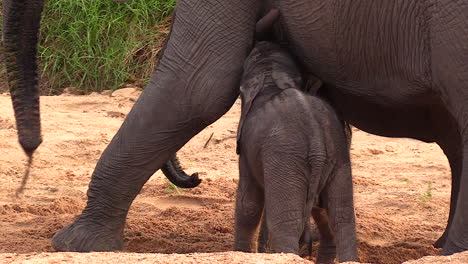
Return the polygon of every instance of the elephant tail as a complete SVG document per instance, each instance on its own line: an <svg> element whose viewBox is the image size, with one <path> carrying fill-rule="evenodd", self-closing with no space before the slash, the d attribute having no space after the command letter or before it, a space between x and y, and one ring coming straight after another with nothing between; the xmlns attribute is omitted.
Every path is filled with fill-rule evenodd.
<svg viewBox="0 0 468 264"><path fill-rule="evenodd" d="M201 178L200 180L198 176L198 172L191 175L186 174L182 168L176 154L173 155L160 169L170 182L177 186L181 188L192 188L197 187L201 182Z"/></svg>

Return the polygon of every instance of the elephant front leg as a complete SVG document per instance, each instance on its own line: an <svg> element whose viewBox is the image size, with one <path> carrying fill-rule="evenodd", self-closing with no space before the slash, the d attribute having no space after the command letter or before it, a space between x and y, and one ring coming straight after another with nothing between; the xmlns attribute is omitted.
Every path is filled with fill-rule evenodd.
<svg viewBox="0 0 468 264"><path fill-rule="evenodd" d="M156 72L124 122L122 126L102 155L93 173L88 192L88 202L82 214L70 225L59 231L53 238L52 244L55 249L61 251L105 251L122 249L123 230L127 213L132 202L150 176L192 137L224 114L232 105L238 95L243 62L252 47L255 24L260 2L248 0L232 0L228 1L210 0L180 0L177 5L172 29Z"/></svg>

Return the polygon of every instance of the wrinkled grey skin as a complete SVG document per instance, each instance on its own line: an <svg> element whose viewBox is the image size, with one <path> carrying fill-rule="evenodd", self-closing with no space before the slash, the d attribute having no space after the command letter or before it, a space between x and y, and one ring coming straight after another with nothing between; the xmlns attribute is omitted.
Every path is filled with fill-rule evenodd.
<svg viewBox="0 0 468 264"><path fill-rule="evenodd" d="M468 0L332 0L328 1L316 0L178 0L176 9L177 15L165 50L155 74L112 141L102 155L92 176L86 208L74 222L57 233L53 239L53 247L58 250L87 251L104 251L122 249L123 230L130 205L149 177L192 137L224 114L234 103L238 95L243 62L253 46L254 27L263 10L268 10L274 5L281 11L281 17L279 34L305 69L325 83L320 93L327 97L344 120L365 131L386 137L407 137L439 144L449 160L452 172L452 194L448 224L443 235L435 245L444 248L443 255L468 250ZM21 25L27 25L33 21L16 17L5 18L15 20ZM35 47L35 41L24 41L24 46ZM38 0L18 0L32 5Z"/></svg>
<svg viewBox="0 0 468 264"><path fill-rule="evenodd" d="M309 220L312 207L319 203L329 212L330 226L335 234L339 261L357 261L356 237L351 169L347 139L343 124L338 118L331 107L321 99L304 93L299 90L302 85L301 75L292 58L277 45L270 42L258 42L246 60L240 90L242 101L242 110L238 133L239 168L240 176L236 204L236 222L235 249L252 253L253 239L264 208L268 228L270 232L273 252L298 253L300 239Z"/></svg>
<svg viewBox="0 0 468 264"><path fill-rule="evenodd" d="M310 225L310 222L306 220L304 230L299 241L300 247L306 247L308 256L312 256L312 242L319 242L318 257L317 255L316 263L334 263L336 256L336 245L332 230L330 228L330 224L327 211L324 209L314 205L311 212L315 225L315 226ZM271 245L269 237L269 233L266 221L265 212L263 212L261 225L259 229L257 252L262 253L272 253Z"/></svg>
<svg viewBox="0 0 468 264"><path fill-rule="evenodd" d="M175 153L167 162L166 161L160 169L170 182L179 187L184 188L192 188L196 187L200 184L202 180L198 178L198 173L194 173L189 176L182 168L179 159Z"/></svg>
<svg viewBox="0 0 468 264"><path fill-rule="evenodd" d="M300 247L305 247L307 250L307 255L312 257L312 244L315 242L320 242L319 244L318 255L316 261L318 263L334 263L336 256L336 245L332 230L330 229L330 225L327 210L313 205L311 213L315 225L310 225L310 222L306 220L304 230L299 241ZM265 211L263 211L261 225L259 229L257 251L260 253L269 253L273 252L271 248L268 229L265 215ZM308 94L316 95L315 90L313 86L316 86L315 80L310 80L310 76L306 76L307 83L303 83L302 91ZM351 127L345 122L343 122L346 138L348 151L350 151L352 134Z"/></svg>
<svg viewBox="0 0 468 264"><path fill-rule="evenodd" d="M37 68L37 45L40 23L40 16L43 6L43 0L37 0L31 1L23 0L3 0L3 24L2 49L0 52L0 58L4 59L6 65L8 82L14 110L19 142L26 154L31 157L42 141L40 116L38 79Z"/></svg>

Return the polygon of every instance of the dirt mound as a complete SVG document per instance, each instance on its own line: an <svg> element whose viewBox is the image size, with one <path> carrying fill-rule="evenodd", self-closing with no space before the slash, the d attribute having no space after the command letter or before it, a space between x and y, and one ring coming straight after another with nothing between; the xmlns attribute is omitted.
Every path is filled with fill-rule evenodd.
<svg viewBox="0 0 468 264"><path fill-rule="evenodd" d="M468 263L468 252L464 252L456 254L455 254L451 256L430 256L421 258L421 259L405 262L405 264L448 264L446 263L455 264L464 264Z"/></svg>
<svg viewBox="0 0 468 264"><path fill-rule="evenodd" d="M86 202L86 192L93 169L101 153L110 141L133 104L137 95L132 90L126 95L110 97L101 95L87 96L58 96L41 98L44 141L35 157L31 177L24 193L18 200L13 196L20 183L27 159L17 142L10 97L0 96L0 201L0 253L11 253L51 252L50 240L54 233L72 221L82 210ZM23 263L27 261L69 261L94 262L101 255L104 263L110 262L161 261L157 263L215 263L263 263L277 263L308 263L296 257L271 255L249 255L231 252L233 243L234 205L238 174L237 156L235 152L235 139L240 110L239 100L225 116L193 138L178 154L188 173L199 172L203 182L199 187L189 190L173 189L159 171L150 179L134 202L129 214L124 236L125 242L125 251L143 253L192 253L188 255L112 254L52 254L48 253L23 255L3 254L0 261ZM439 253L431 245L443 233L448 215L450 191L450 172L447 160L438 146L407 139L393 139L378 137L353 129L352 156L360 259L364 262L381 263L398 263ZM448 262L453 259L440 257Z"/></svg>
<svg viewBox="0 0 468 264"><path fill-rule="evenodd" d="M103 264L126 263L138 263L171 264L175 263L182 264L206 264L219 263L242 264L274 264L278 263L299 264L306 264L313 263L291 254L249 254L238 252L221 252L219 253L203 253L179 254L119 253L46 253L24 254L0 254L0 263L6 263L19 264L26 263L30 264L67 263L71 264L78 263L92 263ZM468 251L451 256L443 257L437 257L431 256L416 260L405 262L403 264L444 264L448 263L457 264L463 264L468 262ZM352 264L356 262L347 262L344 264Z"/></svg>
<svg viewBox="0 0 468 264"><path fill-rule="evenodd" d="M242 264L261 264L265 263L272 264L288 263L295 264L307 264L311 263L297 256L290 254L249 254L237 252L224 252L222 253L212 254L206 253L198 254L196 253L184 255L178 254L139 254L123 253L119 254L105 253L58 253L52 254L48 253L36 254L32 255L0 254L0 261L3 259L12 263L18 264L23 263L37 264L44 263L60 263L64 262L72 264L75 263L97 263L101 264L128 263L139 263L170 264L177 263L204 264L219 263Z"/></svg>

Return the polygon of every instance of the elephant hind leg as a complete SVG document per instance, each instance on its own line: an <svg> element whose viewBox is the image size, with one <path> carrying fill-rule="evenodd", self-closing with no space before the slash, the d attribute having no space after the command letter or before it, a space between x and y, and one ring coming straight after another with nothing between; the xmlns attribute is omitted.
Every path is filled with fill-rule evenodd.
<svg viewBox="0 0 468 264"><path fill-rule="evenodd" d="M468 140L464 140L463 150L462 167L460 181L460 186L455 210L452 221L449 226L448 234L447 239L444 245L442 254L447 255L459 252L468 250L468 181Z"/></svg>
<svg viewBox="0 0 468 264"><path fill-rule="evenodd" d="M450 115L451 119L455 120L457 129L453 131L448 131L444 134L448 143L457 144L449 153L444 150L449 159L452 170L452 192L450 214L447 229L442 237L435 245L439 246L443 245L445 255L461 251L468 250L468 122L468 55L466 43L468 43L468 29L466 21L468 21L468 6L465 1L458 1L440 0L434 7L438 11L433 13L433 19L431 19L431 31L438 34L431 34L431 73L434 86L443 103L444 108ZM445 129L443 126L434 129Z"/></svg>
<svg viewBox="0 0 468 264"><path fill-rule="evenodd" d="M445 243L443 245L443 254L447 255L468 250L468 130L468 113L466 113L465 125L459 120L459 130L463 132L457 133L447 134L448 141L453 143L454 147L452 151L446 153L449 159L452 171L452 192L450 214L447 228L441 240L446 239ZM456 136L460 134L460 138Z"/></svg>
<svg viewBox="0 0 468 264"><path fill-rule="evenodd" d="M468 93L465 88L465 92L460 95L460 99L465 95L465 100L460 101L464 104L461 108L462 113L457 118L458 130L446 134L447 141L454 145L453 149L445 154L449 160L452 172L452 188L450 208L450 213L447 228L439 241L437 241L436 246L443 246L443 254L450 254L468 250ZM468 85L468 77L467 82Z"/></svg>
<svg viewBox="0 0 468 264"><path fill-rule="evenodd" d="M442 110L433 115L434 125L437 134L439 134L436 141L443 151L449 162L451 170L451 190L450 209L446 229L440 238L434 243L434 247L439 248L443 248L447 238L453 219L457 204L461 182L463 162L463 145L461 135L459 132L458 126L456 121L446 110Z"/></svg>
<svg viewBox="0 0 468 264"><path fill-rule="evenodd" d="M122 243L106 243L108 237L122 241L121 234L115 238L115 234L120 234L124 227L127 213L134 199L150 176L157 170L179 149L190 139L229 110L239 94L239 87L244 61L252 46L257 15L260 9L260 1L242 0L221 1L217 0L181 0L177 2L176 13L171 32L156 72L115 136L100 158L92 177L88 192L88 202L79 219L56 234L53 239L53 245L56 250L66 250L71 247L78 251L110 250L121 249ZM97 232L95 222L105 227L101 232ZM92 240L101 241L102 245L94 245ZM108 223L112 223L112 228L107 228Z"/></svg>
<svg viewBox="0 0 468 264"><path fill-rule="evenodd" d="M286 155L281 155L281 162L276 162L271 160L264 165L265 199L265 207L266 219L270 237L272 250L276 253L290 253L299 254L299 241L305 226L305 221L307 221L310 215L310 209L307 208L307 203L309 183L302 169L307 167L301 165L300 159L291 158Z"/></svg>
<svg viewBox="0 0 468 264"><path fill-rule="evenodd" d="M258 183L255 177L249 170L245 161L245 157L241 156L239 162L240 175L236 201L235 216L235 251L254 252L254 241L253 239L264 210L264 193L262 188Z"/></svg>
<svg viewBox="0 0 468 264"><path fill-rule="evenodd" d="M312 210L312 215L320 234L320 243L318 251L317 263L333 263L336 257L336 245L332 230L330 228L329 220L327 211L322 208L314 206Z"/></svg>
<svg viewBox="0 0 468 264"><path fill-rule="evenodd" d="M321 194L323 205L327 210L329 218L331 230L333 231L337 250L338 262L357 261L357 244L355 220L353 196L353 186L350 163L349 162L343 162L336 170L331 180Z"/></svg>
<svg viewBox="0 0 468 264"><path fill-rule="evenodd" d="M452 120L452 125L438 126L444 129L443 135L437 142L444 152L450 164L452 178L451 179L452 191L451 189L450 210L447 226L442 236L438 239L433 246L444 249L443 254L450 254L468 250L468 104L465 111L466 111L458 121L450 115L445 120Z"/></svg>
<svg viewBox="0 0 468 264"><path fill-rule="evenodd" d="M266 218L266 214L264 209L262 216L261 223L261 225L259 231L258 239L257 252L260 253L270 253L271 251L269 243L269 233Z"/></svg>

